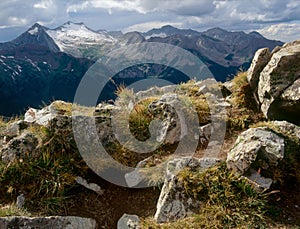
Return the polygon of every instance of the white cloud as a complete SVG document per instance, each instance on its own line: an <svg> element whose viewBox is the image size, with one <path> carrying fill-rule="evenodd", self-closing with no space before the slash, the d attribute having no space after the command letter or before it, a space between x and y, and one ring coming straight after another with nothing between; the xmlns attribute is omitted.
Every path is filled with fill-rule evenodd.
<svg viewBox="0 0 300 229"><path fill-rule="evenodd" d="M290 36L294 38L296 35L297 27L300 23L300 1L290 0L252 0L250 1L242 0L139 0L31 0L0 0L0 24L1 34L5 33L5 29L20 26L24 30L36 22L39 21L50 27L58 26L69 20L77 22L81 21L86 22L89 27L96 29L106 29L110 30L121 29L128 31L136 30L143 31L168 24L178 27L187 28L191 28L201 30L213 27L221 27L230 30L259 30L263 33L269 36L276 36L283 37ZM271 29L280 31L276 35L272 35Z"/></svg>
<svg viewBox="0 0 300 229"><path fill-rule="evenodd" d="M44 0L40 2L33 5L34 8L41 9L48 9L54 6L52 5L54 4L52 0Z"/></svg>
<svg viewBox="0 0 300 229"><path fill-rule="evenodd" d="M129 32L133 31L146 32L152 29L153 28L159 28L165 25L171 25L175 27L181 28L183 24L179 22L168 22L156 21L152 21L150 22L142 23L133 25L129 27L124 29L123 32Z"/></svg>
<svg viewBox="0 0 300 229"><path fill-rule="evenodd" d="M300 39L300 24L294 23L289 23L291 24L285 23L282 23L278 24L264 27L264 28L257 31L260 32L260 33L270 39L286 41L287 42L295 40Z"/></svg>
<svg viewBox="0 0 300 229"><path fill-rule="evenodd" d="M29 21L25 18L23 18L11 16L9 17L8 17L7 21L9 24L9 25L13 27L18 26L23 26L27 24L28 22Z"/></svg>
<svg viewBox="0 0 300 229"><path fill-rule="evenodd" d="M135 11L139 13L146 13L143 9L139 4L139 1L135 0L122 0L124 1L116 0L88 0L83 2L72 4L67 8L67 13L73 12L77 13L78 12L82 12L86 10L88 11L89 10L93 8L104 9L108 10L110 13L112 10L116 10Z"/></svg>

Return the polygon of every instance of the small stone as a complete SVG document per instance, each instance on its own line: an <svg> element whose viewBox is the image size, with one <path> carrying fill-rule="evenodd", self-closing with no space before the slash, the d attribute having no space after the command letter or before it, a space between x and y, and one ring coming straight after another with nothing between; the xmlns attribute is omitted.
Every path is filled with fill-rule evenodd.
<svg viewBox="0 0 300 229"><path fill-rule="evenodd" d="M123 214L123 215L119 220L117 225L117 229L140 229L140 220L138 216L137 215L133 215Z"/></svg>
<svg viewBox="0 0 300 229"><path fill-rule="evenodd" d="M100 186L94 183L89 183L84 179L83 178L78 176L79 177L75 177L77 178L75 179L77 183L85 187L90 190L94 191L95 192L99 195L103 195L104 194L104 190L102 190Z"/></svg>
<svg viewBox="0 0 300 229"><path fill-rule="evenodd" d="M17 199L16 203L16 207L20 209L24 206L25 202L25 196L26 195L22 194L18 196Z"/></svg>

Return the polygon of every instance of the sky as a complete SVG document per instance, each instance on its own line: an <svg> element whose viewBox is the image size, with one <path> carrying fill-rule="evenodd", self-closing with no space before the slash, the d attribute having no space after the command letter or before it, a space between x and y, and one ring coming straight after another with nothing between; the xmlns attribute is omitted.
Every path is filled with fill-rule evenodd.
<svg viewBox="0 0 300 229"><path fill-rule="evenodd" d="M0 0L0 42L7 41L15 38L35 23L37 22L49 28L55 28L68 21L77 22L83 22L89 27L95 30L102 29L111 31L120 30L124 32L133 31L138 31L142 32L147 31L153 28L159 28L164 25L172 25L179 28L192 29L200 31L204 31L211 28L218 27L231 31L244 31L246 32L257 31L268 38L287 42L300 39L300 0Z"/></svg>

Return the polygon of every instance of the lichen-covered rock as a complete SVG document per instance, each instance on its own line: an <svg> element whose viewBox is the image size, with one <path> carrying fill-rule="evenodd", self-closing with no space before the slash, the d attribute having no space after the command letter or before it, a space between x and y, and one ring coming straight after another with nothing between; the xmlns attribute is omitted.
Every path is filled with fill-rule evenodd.
<svg viewBox="0 0 300 229"><path fill-rule="evenodd" d="M270 122L279 129L279 131L286 135L294 136L300 140L300 127L294 124L290 123L286 121L272 121L274 122Z"/></svg>
<svg viewBox="0 0 300 229"><path fill-rule="evenodd" d="M39 139L33 134L28 132L24 132L19 136L12 139L0 150L0 154L3 162L7 163L12 161L15 159L21 158L27 153L32 154L38 145L39 143Z"/></svg>
<svg viewBox="0 0 300 229"><path fill-rule="evenodd" d="M268 48L264 48L260 49L256 52L251 64L250 68L248 69L247 76L248 81L251 87L254 91L255 99L256 97L257 102L259 102L257 95L258 84L261 71L262 71L269 61L271 57L271 54Z"/></svg>
<svg viewBox="0 0 300 229"><path fill-rule="evenodd" d="M177 175L179 171L186 167L191 168L196 171L202 172L218 163L221 160L213 158L202 158L200 159L188 157L182 158L177 158L167 163L166 178L158 201L157 206L157 210L155 214L155 219L158 223L171 222L183 218L192 213L198 211L200 206L200 202L193 198L186 195L184 188L182 183L180 183Z"/></svg>
<svg viewBox="0 0 300 229"><path fill-rule="evenodd" d="M29 229L31 228L50 229L96 229L97 225L96 226L96 221L94 219L77 217L69 216L64 217L60 216L54 216L50 217L38 217L34 218L24 217L6 217L0 218L0 228L3 229Z"/></svg>
<svg viewBox="0 0 300 229"><path fill-rule="evenodd" d="M252 65L248 73L248 79L254 91L255 97L257 97L261 106L261 110L267 118L274 119L279 119L286 120L297 123L299 122L300 108L300 92L299 87L300 79L299 81L300 73L300 42L292 42L294 43L289 43L269 54L267 50L259 50L255 56L258 57L253 59ZM282 112L283 109L286 112Z"/></svg>
<svg viewBox="0 0 300 229"><path fill-rule="evenodd" d="M269 179L260 176L260 170L269 171L267 172L272 173L272 168L278 164L282 160L284 156L284 139L280 137L267 128L265 127L261 127L257 128L251 128L239 135L238 139L236 141L235 145L228 154L227 161L227 166L239 175L241 175L247 178L253 182L258 190L262 188L266 189L270 188L271 183Z"/></svg>
<svg viewBox="0 0 300 229"><path fill-rule="evenodd" d="M9 124L1 131L1 136L5 136L9 138L12 138L17 136L21 134L21 131L27 128L28 126L28 125L25 121L21 120L17 121L16 121Z"/></svg>
<svg viewBox="0 0 300 229"><path fill-rule="evenodd" d="M140 99L153 97L158 96L160 96L164 94L171 94L175 93L178 86L176 85L166 85L168 86L160 87L152 87L149 89L144 91L140 91L136 93L136 98L140 100Z"/></svg>
<svg viewBox="0 0 300 229"><path fill-rule="evenodd" d="M138 216L137 215L133 215L123 214L123 215L118 221L117 225L117 229L140 229L140 220Z"/></svg>
<svg viewBox="0 0 300 229"><path fill-rule="evenodd" d="M177 114L175 109L177 108L180 101L177 94L164 94L159 100L154 102L149 105L148 109L150 113L154 115L154 117L158 118L162 121L161 124L161 128L156 128L157 142L163 142L172 144L181 140L183 136L185 136L187 131L184 122L180 123L180 117L177 116L181 114Z"/></svg>
<svg viewBox="0 0 300 229"><path fill-rule="evenodd" d="M36 123L40 125L47 126L50 120L51 120L59 115L62 115L66 113L65 107L68 107L73 106L63 101L56 101L47 106L40 110L32 108L28 109L25 115L24 121L28 122L29 123Z"/></svg>

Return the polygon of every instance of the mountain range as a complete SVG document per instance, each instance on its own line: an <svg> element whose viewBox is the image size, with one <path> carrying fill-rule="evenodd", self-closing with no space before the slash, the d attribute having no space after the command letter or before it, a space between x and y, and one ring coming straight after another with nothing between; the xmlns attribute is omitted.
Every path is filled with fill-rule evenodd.
<svg viewBox="0 0 300 229"><path fill-rule="evenodd" d="M50 29L37 23L14 40L0 44L0 115L21 114L28 106L40 106L43 100L46 104L52 100L61 99L67 101L72 101L78 85L85 72L92 66L99 57L118 47L131 44L147 42L160 42L175 45L190 51L207 65L217 80L224 81L234 75L240 68L247 69L257 49L265 47L272 49L283 44L281 41L268 40L258 33L230 32L219 28L215 28L202 32L189 29L180 29L170 26L164 26L159 29L153 29L144 33L135 32L123 33L119 31L92 30L83 23L76 23L68 22L57 28ZM131 67L113 77L114 83L107 84L105 95L98 100L106 100L115 97L113 92L117 84L123 83L127 85L140 79L155 75L161 78L166 79L174 83L178 83L188 79L180 72L163 65L144 64Z"/></svg>

